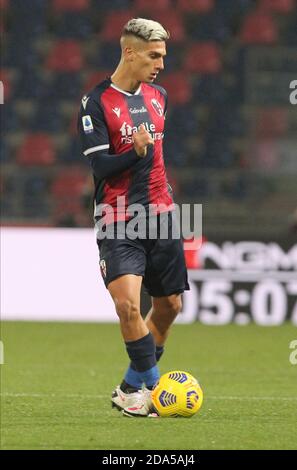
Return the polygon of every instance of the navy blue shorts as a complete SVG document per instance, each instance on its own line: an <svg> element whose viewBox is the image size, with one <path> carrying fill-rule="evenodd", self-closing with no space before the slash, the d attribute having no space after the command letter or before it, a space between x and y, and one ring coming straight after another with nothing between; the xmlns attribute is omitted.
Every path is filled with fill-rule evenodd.
<svg viewBox="0 0 297 470"><path fill-rule="evenodd" d="M168 214L168 236L165 240L158 237L161 223L160 216L156 216L158 227L157 238L153 239L146 238L142 239L138 238L132 239L126 235L124 239L120 239L116 237L113 239L105 238L101 240L97 240L100 256L100 263L101 273L106 286L118 277L125 274L133 274L142 276L144 285L149 294L154 297L161 297L181 293L185 290L189 290L183 247L182 239L177 239L172 236L172 212ZM126 226L126 222L118 222L118 226L122 225L122 229Z"/></svg>

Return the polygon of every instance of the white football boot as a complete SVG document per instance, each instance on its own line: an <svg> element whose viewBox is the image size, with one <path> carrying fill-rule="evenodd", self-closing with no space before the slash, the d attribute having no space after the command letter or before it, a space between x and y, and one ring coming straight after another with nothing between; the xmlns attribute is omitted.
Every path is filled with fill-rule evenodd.
<svg viewBox="0 0 297 470"><path fill-rule="evenodd" d="M114 391L113 390L111 398L112 408L116 408L120 411L127 407L133 406L133 405L142 393L142 389L136 392L130 393L125 393L121 390L119 384Z"/></svg>
<svg viewBox="0 0 297 470"><path fill-rule="evenodd" d="M158 417L158 414L156 413L152 403L151 396L151 391L145 388L138 394L137 397L135 393L135 398L134 402L130 405L125 407L123 410L123 415L129 417Z"/></svg>

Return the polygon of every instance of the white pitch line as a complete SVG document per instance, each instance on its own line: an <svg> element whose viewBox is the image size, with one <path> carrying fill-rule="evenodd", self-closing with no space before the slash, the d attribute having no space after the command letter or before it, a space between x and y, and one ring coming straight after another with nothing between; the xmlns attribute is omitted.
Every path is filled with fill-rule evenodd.
<svg viewBox="0 0 297 470"><path fill-rule="evenodd" d="M2 397L23 397L44 398L52 398L50 397L57 398L106 398L110 396L111 395L91 395L85 394L87 395L81 394L59 394L51 393L53 394L37 393L0 393L1 398Z"/></svg>
<svg viewBox="0 0 297 470"><path fill-rule="evenodd" d="M42 398L67 398L98 399L102 399L109 398L111 395L81 394L61 394L29 393L0 393L1 397L19 397ZM259 397L253 396L205 396L206 400L242 400L248 401L249 400L256 400L287 401L291 401L297 400L297 396L282 397L278 397L260 396Z"/></svg>
<svg viewBox="0 0 297 470"><path fill-rule="evenodd" d="M223 400L285 400L297 400L297 396L291 397L276 397L262 396L258 397L252 396L244 397L246 396L237 397L239 396L213 396L207 397L206 395L206 399Z"/></svg>

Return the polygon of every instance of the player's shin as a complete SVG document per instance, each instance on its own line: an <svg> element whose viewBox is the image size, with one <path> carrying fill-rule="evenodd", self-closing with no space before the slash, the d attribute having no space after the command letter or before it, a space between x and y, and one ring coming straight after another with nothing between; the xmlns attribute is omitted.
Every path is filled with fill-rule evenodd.
<svg viewBox="0 0 297 470"><path fill-rule="evenodd" d="M142 388L143 382L141 377L137 371L135 364L131 362L127 370L123 381L122 382L120 387L123 392L127 393L136 392L134 391L139 390ZM163 354L164 350L164 346L160 346L156 345L155 353L156 361L158 362Z"/></svg>
<svg viewBox="0 0 297 470"><path fill-rule="evenodd" d="M131 361L137 371L140 378L145 384L147 388L151 389L158 380L159 378L159 371L157 366L156 355L156 348L152 334L148 333L149 334L135 341L126 342L126 348Z"/></svg>

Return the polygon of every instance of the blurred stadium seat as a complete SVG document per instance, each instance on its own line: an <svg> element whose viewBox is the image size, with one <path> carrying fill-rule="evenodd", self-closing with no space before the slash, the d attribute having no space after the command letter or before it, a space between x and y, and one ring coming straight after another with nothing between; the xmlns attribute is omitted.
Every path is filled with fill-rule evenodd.
<svg viewBox="0 0 297 470"><path fill-rule="evenodd" d="M9 3L9 0L0 0L0 8L4 10L8 7Z"/></svg>
<svg viewBox="0 0 297 470"><path fill-rule="evenodd" d="M76 145L77 146L78 146L77 135L77 120L78 122L77 116L77 112L75 112L71 118L70 121L68 129L69 133L70 136L75 139ZM68 142L68 148L73 142L73 141L69 139ZM69 158L69 156L65 155L61 158L68 160ZM70 158L71 160L71 157Z"/></svg>
<svg viewBox="0 0 297 470"><path fill-rule="evenodd" d="M78 74L72 71L68 71L64 72L60 72L56 73L53 77L52 83L48 87L47 96L57 100L71 100L75 99L81 95L82 83L82 79L81 74Z"/></svg>
<svg viewBox="0 0 297 470"><path fill-rule="evenodd" d="M170 42L180 42L186 40L186 34L184 26L183 16L178 13L179 12L171 10L158 10L154 15L154 19L162 24L166 30L171 31Z"/></svg>
<svg viewBox="0 0 297 470"><path fill-rule="evenodd" d="M255 132L259 138L267 138L276 139L283 136L287 133L288 129L288 110L285 108L271 108L267 109L265 108L263 109L259 109L256 116L255 125Z"/></svg>
<svg viewBox="0 0 297 470"><path fill-rule="evenodd" d="M37 133L35 134L27 134L27 135L17 151L16 157L16 161L21 165L38 165L42 166L47 165L51 165L55 162L56 158L56 154L53 142L50 136L44 133Z"/></svg>
<svg viewBox="0 0 297 470"><path fill-rule="evenodd" d="M100 37L102 41L119 41L123 27L129 20L135 16L135 12L131 10L127 11L122 11L116 12L112 11L107 14L102 31L100 33Z"/></svg>
<svg viewBox="0 0 297 470"><path fill-rule="evenodd" d="M67 168L61 170L52 183L51 187L51 191L55 198L59 199L64 197L67 198L74 198L78 196L80 197L83 189L86 183L86 172L82 171L81 167L77 167L73 166L71 169Z"/></svg>
<svg viewBox="0 0 297 470"><path fill-rule="evenodd" d="M268 170L277 174L283 160L294 154L297 126L296 109L289 104L289 82L296 78L294 52L297 45L297 8L295 0L161 0L155 4L146 0L0 0L1 17L0 30L4 31L1 54L1 79L4 84L5 106L0 106L1 118L1 158L3 173L3 196L18 193L17 203L5 202L5 218L16 217L23 211L23 217L32 222L43 214L48 224L76 224L83 220L80 195L87 172L87 161L81 157L77 139L77 112L83 95L113 73L121 54L119 40L122 28L130 18L142 15L160 21L172 34L167 46L164 72L158 76L158 84L165 87L169 96L164 145L164 157L169 170L175 171L175 184L179 200L212 201L228 201L233 215L232 201L257 199L255 194L266 194L259 186L250 184L256 175L247 178L248 172ZM58 195L62 184L57 178L65 179L69 191L68 171L72 174L73 165L82 176L72 180L77 192L73 201ZM45 198L45 204L32 204L36 197ZM279 187L287 188L286 184L282 182ZM23 165L27 166L25 179Z"/></svg>
<svg viewBox="0 0 297 470"><path fill-rule="evenodd" d="M31 129L34 133L43 132L48 132L55 133L60 132L63 128L64 121L63 120L60 109L56 101L50 101L46 100L40 102L33 113L30 124Z"/></svg>
<svg viewBox="0 0 297 470"><path fill-rule="evenodd" d="M223 82L223 78L219 75L213 74L206 74L201 76L197 76L193 81L193 93L195 101L201 105L205 104L208 105L218 103L224 103L227 99L227 95L225 87Z"/></svg>
<svg viewBox="0 0 297 470"><path fill-rule="evenodd" d="M209 12L214 9L215 5L215 0L177 0L177 8L181 11L185 13L205 13Z"/></svg>
<svg viewBox="0 0 297 470"><path fill-rule="evenodd" d="M19 43L23 40L35 39L46 31L47 13L48 1L32 0L26 0L26 3L22 0L15 0L10 2L12 10L13 20L10 25L10 33L17 38Z"/></svg>
<svg viewBox="0 0 297 470"><path fill-rule="evenodd" d="M275 170L279 167L280 153L279 148L274 139L267 138L269 139L258 140L253 147L253 154L254 166L259 169L266 171L270 171Z"/></svg>
<svg viewBox="0 0 297 470"><path fill-rule="evenodd" d="M1 37L4 37L4 33L6 32L7 28L7 24L4 11L2 10L0 10L0 31Z"/></svg>
<svg viewBox="0 0 297 470"><path fill-rule="evenodd" d="M8 155L9 150L8 145L6 139L2 138L1 137L0 146L0 163L8 162L9 160L9 153ZM1 181L3 181L2 179Z"/></svg>
<svg viewBox="0 0 297 470"><path fill-rule="evenodd" d="M2 55L2 67L15 67L17 63L18 69L25 68L31 68L37 65L40 59L39 55L34 46L34 42L31 38L27 38L26 43L23 39L15 38L13 40L13 36L7 36L7 46L4 51Z"/></svg>
<svg viewBox="0 0 297 470"><path fill-rule="evenodd" d="M278 29L276 23L274 19L269 13L263 12L259 10L248 15L244 20L240 34L241 41L245 44L271 44L275 43L278 39Z"/></svg>
<svg viewBox="0 0 297 470"><path fill-rule="evenodd" d="M103 13L108 10L116 10L114 11L123 10L128 10L131 6L131 0L111 0L113 1L107 0L92 0L92 5L95 10L99 10Z"/></svg>
<svg viewBox="0 0 297 470"><path fill-rule="evenodd" d="M61 72L73 72L81 70L84 64L84 60L81 46L79 42L74 40L60 40L55 43L50 52L46 60L46 67L50 70Z"/></svg>
<svg viewBox="0 0 297 470"><path fill-rule="evenodd" d="M75 226L77 223L80 216L83 220L85 210L83 206L82 196L87 180L87 172L82 171L81 167L76 167L74 166L70 169L65 169L60 171L53 181L51 187L51 193L53 198L52 211L52 215L57 225Z"/></svg>
<svg viewBox="0 0 297 470"><path fill-rule="evenodd" d="M193 44L189 46L185 55L185 61L184 65L186 72L196 73L203 74L216 74L220 72L222 65L221 61L221 57L219 48L215 42L207 42L205 43L199 43Z"/></svg>
<svg viewBox="0 0 297 470"><path fill-rule="evenodd" d="M53 0L52 3L52 7L55 11L60 13L72 11L70 12L79 12L86 11L90 6L90 0Z"/></svg>
<svg viewBox="0 0 297 470"><path fill-rule="evenodd" d="M5 106L0 106L0 110L1 128L4 134L14 133L20 129L20 120L18 115L16 112L15 107L13 103L10 102L5 104Z"/></svg>
<svg viewBox="0 0 297 470"><path fill-rule="evenodd" d="M28 67L24 67L22 71L19 71L18 78L15 89L15 97L19 99L42 99L42 97L46 95L47 88L47 84L44 79L42 75L35 70Z"/></svg>
<svg viewBox="0 0 297 470"><path fill-rule="evenodd" d="M109 77L112 73L112 72L107 70L103 70L101 71L94 71L89 73L86 78L83 88L84 93L86 93L91 90L102 81Z"/></svg>
<svg viewBox="0 0 297 470"><path fill-rule="evenodd" d="M291 15L288 15L288 19L286 23L286 28L284 28L283 33L283 39L286 45L295 46L297 45L297 30L296 26L297 22L297 8L295 8L294 13L293 11Z"/></svg>
<svg viewBox="0 0 297 470"><path fill-rule="evenodd" d="M89 61L91 65L96 66L100 69L112 69L114 63L116 63L120 60L121 52L119 46L118 48L118 43L114 42L107 42L103 41L101 45L100 49L95 51L95 55L93 56L92 60Z"/></svg>
<svg viewBox="0 0 297 470"><path fill-rule="evenodd" d="M261 0L259 6L262 9L278 13L282 13L286 14L289 13L294 10L296 4L295 0Z"/></svg>
<svg viewBox="0 0 297 470"><path fill-rule="evenodd" d="M215 11L215 12L206 13L202 14L192 14L187 16L186 23L187 33L190 40L197 42L216 41L219 43L226 41L231 35L231 29L225 17L221 15Z"/></svg>
<svg viewBox="0 0 297 470"><path fill-rule="evenodd" d="M89 162L85 159L83 159L80 150L80 146L78 142L76 137L77 133L77 115L74 115L71 121L71 127L70 132L73 137L68 143L64 151L59 153L59 158L61 162L66 162L74 164L74 163L79 164L88 168Z"/></svg>
<svg viewBox="0 0 297 470"><path fill-rule="evenodd" d="M71 12L58 17L56 21L55 29L56 35L60 38L88 39L93 32L93 26L92 21L88 14L80 13L74 12L76 13Z"/></svg>
<svg viewBox="0 0 297 470"><path fill-rule="evenodd" d="M168 100L169 98L171 104L179 104L181 105L189 102L191 98L191 86L190 82L183 72L175 72L165 75L162 79L162 86L164 86L167 91L168 95Z"/></svg>
<svg viewBox="0 0 297 470"><path fill-rule="evenodd" d="M168 121L168 128L172 128L174 132L182 127L184 135L187 136L193 135L197 132L198 126L197 115L196 117L195 111L191 105L191 101L186 104L175 103L177 104L175 106L169 97L170 103L169 110L166 118Z"/></svg>
<svg viewBox="0 0 297 470"><path fill-rule="evenodd" d="M224 114L218 108L214 107L209 113L207 124L206 137L208 136L210 139L215 134L220 138L228 138L228 139L245 135L246 129L246 121L243 116L243 113L240 107L234 107L229 103L225 103L224 108Z"/></svg>
<svg viewBox="0 0 297 470"><path fill-rule="evenodd" d="M44 175L25 175L23 183L24 205L23 212L24 216L31 217L39 217L41 214L49 216L48 188L49 186L48 177Z"/></svg>
<svg viewBox="0 0 297 470"><path fill-rule="evenodd" d="M134 2L134 6L137 13L147 13L151 15L152 11L152 4L151 0L135 0ZM164 10L168 11L171 7L171 0L158 0L158 2L155 2L154 7L154 16L157 11Z"/></svg>

